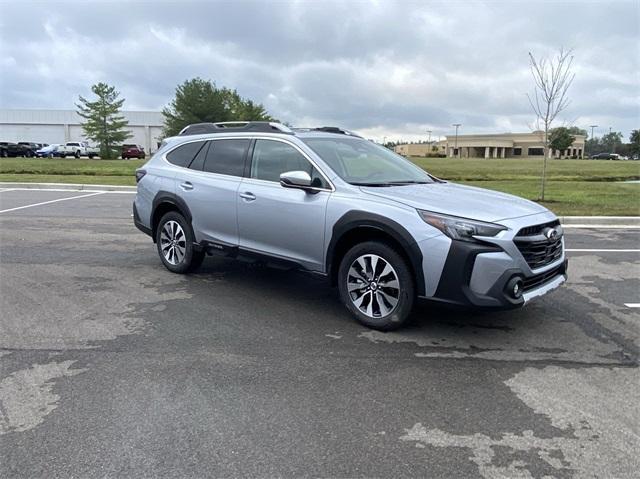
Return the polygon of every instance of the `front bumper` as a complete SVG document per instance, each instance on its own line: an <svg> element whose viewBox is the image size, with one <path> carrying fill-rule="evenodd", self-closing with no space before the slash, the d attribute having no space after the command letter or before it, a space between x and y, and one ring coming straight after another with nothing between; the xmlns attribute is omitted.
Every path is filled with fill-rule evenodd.
<svg viewBox="0 0 640 479"><path fill-rule="evenodd" d="M475 308L502 309L511 309L521 307L534 299L546 294L563 284L567 278L568 262L563 255L559 260L533 272L522 258L494 244L474 243L453 240L450 244L448 253L434 294L424 298L454 305ZM517 296L513 294L513 282L518 280L522 284L521 292Z"/></svg>

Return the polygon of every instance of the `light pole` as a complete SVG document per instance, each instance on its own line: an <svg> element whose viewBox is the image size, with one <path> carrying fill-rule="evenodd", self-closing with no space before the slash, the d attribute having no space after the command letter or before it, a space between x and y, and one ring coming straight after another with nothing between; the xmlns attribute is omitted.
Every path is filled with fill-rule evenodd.
<svg viewBox="0 0 640 479"><path fill-rule="evenodd" d="M455 140L454 149L456 153L456 155L459 159L459 152L457 144L458 133L458 129L461 125L460 123L452 124L455 128Z"/></svg>
<svg viewBox="0 0 640 479"><path fill-rule="evenodd" d="M591 131L591 147L589 153L589 155L592 155L593 153L594 139L594 129L599 126L597 125L590 125Z"/></svg>

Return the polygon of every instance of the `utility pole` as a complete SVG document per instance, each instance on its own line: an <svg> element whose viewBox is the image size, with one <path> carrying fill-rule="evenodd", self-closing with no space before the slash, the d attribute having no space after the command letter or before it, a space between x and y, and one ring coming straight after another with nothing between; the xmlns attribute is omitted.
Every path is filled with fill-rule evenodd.
<svg viewBox="0 0 640 479"><path fill-rule="evenodd" d="M597 125L590 125L591 131L591 147L589 153L589 155L592 155L593 153L594 148L593 147L595 143L594 139L594 129L599 126Z"/></svg>
<svg viewBox="0 0 640 479"><path fill-rule="evenodd" d="M432 130L428 130L426 131L428 134L428 142L430 145L431 141L431 136Z"/></svg>
<svg viewBox="0 0 640 479"><path fill-rule="evenodd" d="M458 128L462 125L459 123L458 123L451 125L455 127L455 144L454 149L458 158L460 157L458 148L457 144L458 132Z"/></svg>

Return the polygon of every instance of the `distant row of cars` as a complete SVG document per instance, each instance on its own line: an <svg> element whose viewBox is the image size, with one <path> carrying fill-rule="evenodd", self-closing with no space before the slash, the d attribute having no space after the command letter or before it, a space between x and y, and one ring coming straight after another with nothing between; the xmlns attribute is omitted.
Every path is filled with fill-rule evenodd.
<svg viewBox="0 0 640 479"><path fill-rule="evenodd" d="M20 142L16 143L8 142L0 142L0 157L18 157L59 158L74 157L76 158L87 157L91 159L99 156L99 149L94 147L89 146L87 142L68 142L64 144L52 144L28 142ZM142 146L134 144L125 144L121 146L120 155L123 159L134 159L132 158L144 159L146 154Z"/></svg>
<svg viewBox="0 0 640 479"><path fill-rule="evenodd" d="M600 153L589 156L590 159L611 160L638 160L639 156L636 154L630 157L613 153Z"/></svg>

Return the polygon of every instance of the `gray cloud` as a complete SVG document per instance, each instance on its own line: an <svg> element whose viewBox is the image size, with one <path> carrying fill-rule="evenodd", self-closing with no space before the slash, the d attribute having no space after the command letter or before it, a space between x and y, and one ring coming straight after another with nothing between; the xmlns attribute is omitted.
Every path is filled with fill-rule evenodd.
<svg viewBox="0 0 640 479"><path fill-rule="evenodd" d="M451 122L463 122L462 132L525 131L534 122L525 95L532 87L526 52L549 56L561 45L574 48L576 79L571 91L572 104L559 121L584 127L595 122L605 129L610 126L625 133L640 126L640 16L637 2L531 2L502 1L476 2L394 2L390 1L344 2L30 2L2 3L0 23L0 108L72 108L78 94L87 95L91 84L101 80L116 85L126 99L127 109L158 109L167 104L177 84L196 75L214 80L217 84L235 88L242 94L263 103L272 114L295 125L339 124L375 137L420 138L430 128L435 136L451 133Z"/></svg>

